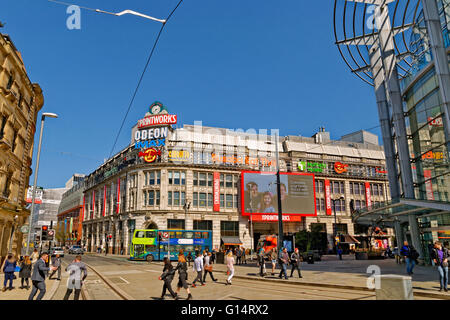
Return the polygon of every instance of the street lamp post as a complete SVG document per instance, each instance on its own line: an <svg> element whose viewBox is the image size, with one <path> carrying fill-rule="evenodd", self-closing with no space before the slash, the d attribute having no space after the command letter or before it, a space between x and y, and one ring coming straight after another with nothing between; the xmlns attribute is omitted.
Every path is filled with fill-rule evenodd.
<svg viewBox="0 0 450 320"><path fill-rule="evenodd" d="M340 198L336 199L330 199L333 201L334 217L335 222L334 225L333 235L334 247L336 253L337 251L337 243L336 239L337 233L337 219L336 210L335 201L345 200L344 199L344 197L342 195Z"/></svg>
<svg viewBox="0 0 450 320"><path fill-rule="evenodd" d="M275 138L276 158L276 167L277 191L278 213L278 234L277 247L277 251L280 255L281 252L283 240L283 231L282 210L282 205L281 196L280 183L281 185L280 178L279 153L278 148L279 137L278 134L275 134Z"/></svg>
<svg viewBox="0 0 450 320"><path fill-rule="evenodd" d="M57 114L51 113L44 113L42 114L41 123L40 135L39 139L38 150L36 165L34 173L34 182L32 192L32 200L29 219L29 227L27 239L26 255L29 255L29 251L31 235L32 217L34 212L35 202L35 198L37 183L38 174L40 157L42 141L43 131L45 119L45 117L54 118L58 118ZM41 238L41 242L42 244L42 240Z"/></svg>

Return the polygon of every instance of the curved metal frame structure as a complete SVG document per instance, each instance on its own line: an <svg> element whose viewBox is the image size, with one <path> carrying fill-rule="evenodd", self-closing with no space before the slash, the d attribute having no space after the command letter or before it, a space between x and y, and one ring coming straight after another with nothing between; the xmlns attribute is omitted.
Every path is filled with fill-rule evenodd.
<svg viewBox="0 0 450 320"><path fill-rule="evenodd" d="M393 21L393 25L391 29L394 35L393 39L399 77L401 79L407 76L412 68L415 51L411 49L407 39L407 34L412 35L421 5L420 0L400 0L393 2L395 0L335 0L334 7L334 19L333 19L335 42L342 58L352 72L369 85L374 85L374 77L371 71L369 59L369 51L372 44L376 41L378 34L375 27L370 30L368 23L375 25L375 13L372 17L367 15L373 5L378 5L381 3L391 3L391 21ZM338 24L339 19L342 21L342 25Z"/></svg>

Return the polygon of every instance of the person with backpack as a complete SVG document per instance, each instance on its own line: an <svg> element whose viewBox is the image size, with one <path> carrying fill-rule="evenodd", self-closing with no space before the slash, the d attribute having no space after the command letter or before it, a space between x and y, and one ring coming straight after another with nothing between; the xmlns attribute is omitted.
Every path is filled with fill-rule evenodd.
<svg viewBox="0 0 450 320"><path fill-rule="evenodd" d="M7 258L4 263L2 269L4 273L4 286L2 290L3 292L7 290L7 282L9 281L9 287L8 289L11 290L14 288L13 285L13 281L15 276L14 274L16 267L17 263L13 255L14 254L8 254Z"/></svg>
<svg viewBox="0 0 450 320"><path fill-rule="evenodd" d="M439 273L440 287L439 291L443 291L448 292L448 264L449 252L447 248L443 248L441 243L438 241L436 241L433 248L431 252L431 257L437 267L438 273Z"/></svg>
<svg viewBox="0 0 450 320"><path fill-rule="evenodd" d="M175 271L170 261L167 257L164 257L163 261L164 263L164 267L162 275L159 278L159 280L163 280L164 282L163 289L160 300L164 300L166 292L167 289L172 296L175 300L177 298L177 294L173 291L171 284L173 280L175 273Z"/></svg>
<svg viewBox="0 0 450 320"><path fill-rule="evenodd" d="M19 278L21 278L21 285L20 289L26 288L28 291L29 288L29 278L31 278L32 264L32 263L29 256L25 256L20 266ZM24 285L25 281L26 283L26 287Z"/></svg>
<svg viewBox="0 0 450 320"><path fill-rule="evenodd" d="M413 274L413 269L416 263L416 260L419 256L417 251L413 247L408 244L408 241L404 241L404 245L400 251L401 255L405 258L406 264L406 270L409 276Z"/></svg>

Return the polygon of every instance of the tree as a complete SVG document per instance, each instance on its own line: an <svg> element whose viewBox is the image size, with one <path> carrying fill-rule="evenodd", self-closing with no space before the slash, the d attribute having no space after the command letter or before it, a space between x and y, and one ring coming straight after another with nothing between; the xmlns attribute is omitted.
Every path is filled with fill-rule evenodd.
<svg viewBox="0 0 450 320"><path fill-rule="evenodd" d="M322 226L318 225L311 225L311 231L304 230L300 231L296 234L296 245L302 253L311 250L321 250L324 245L324 238L323 233Z"/></svg>

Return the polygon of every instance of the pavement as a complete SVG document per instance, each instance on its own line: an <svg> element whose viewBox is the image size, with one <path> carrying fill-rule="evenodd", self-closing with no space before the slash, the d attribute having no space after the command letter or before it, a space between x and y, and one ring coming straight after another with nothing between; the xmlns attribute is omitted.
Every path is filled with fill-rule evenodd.
<svg viewBox="0 0 450 320"><path fill-rule="evenodd" d="M302 274L303 278L299 279L297 273L294 273L294 277L282 281L278 277L280 270L277 265L275 270L275 274L271 276L271 264L266 262L266 270L269 274L264 277L259 277L259 268L254 261L248 260L247 264L239 265L235 265L235 278L258 280L263 281L286 282L300 285L332 288L341 289L369 290L367 284L369 278L375 270L382 275L399 275L406 276L406 264L397 264L394 259L372 260L355 260L353 255L344 255L343 260L339 260L337 256L332 255L322 256L322 261L317 261L313 264L302 263ZM412 277L412 283L415 296L443 299L450 299L450 293L443 292L439 292L439 277L436 268L431 266L416 265ZM107 255L91 254L111 259L116 259L136 264L145 264L148 262L136 261L130 261L129 256L121 255ZM214 264L214 272L226 272L226 265L222 264ZM152 264L158 264L162 266L162 262L152 262ZM288 277L290 274L290 265L288 271Z"/></svg>
<svg viewBox="0 0 450 320"><path fill-rule="evenodd" d="M271 275L271 263L266 263L267 276L261 278L255 261L248 260L246 265L235 265L235 279L241 281L245 290L245 281L251 280L261 282L260 286L271 286L270 282L296 286L301 290L310 290L314 288L325 291L336 290L356 290L360 292L374 292L367 288L367 282L371 273L369 269L376 270L383 275L389 274L406 275L405 264L398 265L394 259L376 260L354 260L353 256L347 255L341 261L335 256L323 256L322 261L317 261L313 264L302 263L302 279L298 278L297 274L287 280L279 280L278 275L280 270L276 267L275 274ZM142 281L143 272L149 272L157 275L162 269L162 262L129 261L129 256L121 255L101 255L87 252L86 257L90 259L91 265L99 269L101 273L127 288L127 282L137 281L132 290L137 290L139 282ZM450 299L450 294L445 292L439 292L438 274L435 267L419 265L415 267L412 279L414 294L417 299L429 298L434 299ZM119 299L110 294L102 281L91 272L86 287L93 300L102 300ZM61 300L64 295L66 287L67 275L62 271L62 281L46 280L47 290L44 300ZM20 278L14 281L15 290L0 293L0 300L26 300L31 290L19 289ZM226 264L214 264L214 273L225 279ZM140 297L144 293L129 291L133 296ZM68 263L72 257L67 257L63 263ZM152 270L145 270L145 266L152 266ZM124 276L120 279L114 279L119 275ZM291 297L301 300L302 296ZM131 269L138 267L140 271ZM290 268L287 273L290 275Z"/></svg>

